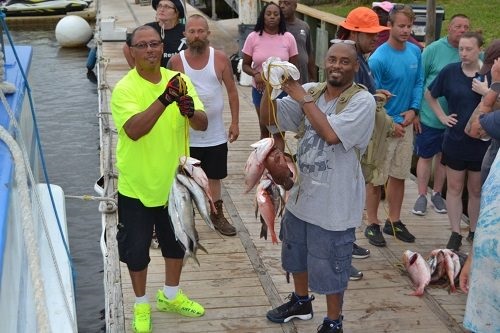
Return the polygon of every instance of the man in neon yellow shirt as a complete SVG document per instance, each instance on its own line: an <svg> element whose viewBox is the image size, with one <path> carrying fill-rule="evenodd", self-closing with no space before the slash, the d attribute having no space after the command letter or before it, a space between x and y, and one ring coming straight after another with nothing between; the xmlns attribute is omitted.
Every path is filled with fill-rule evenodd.
<svg viewBox="0 0 500 333"><path fill-rule="evenodd" d="M149 248L154 226L166 265L165 287L157 293L157 308L161 311L175 312L185 316L196 317L204 315L204 308L199 304L190 300L179 288L180 277L182 269L184 250L177 242L170 221L166 204L179 162L179 156L189 155L188 124L195 130L206 130L208 122L202 104L189 78L183 74L160 67L163 47L159 34L151 27L141 26L132 33L130 51L136 65L117 84L112 94L111 103L112 114L118 133L118 140L116 152L117 168L119 172L118 183L118 205L119 223L117 236L120 260L127 264L136 298L134 309L134 319L132 325L135 332L152 332L151 309L146 292L147 267L150 261Z"/></svg>

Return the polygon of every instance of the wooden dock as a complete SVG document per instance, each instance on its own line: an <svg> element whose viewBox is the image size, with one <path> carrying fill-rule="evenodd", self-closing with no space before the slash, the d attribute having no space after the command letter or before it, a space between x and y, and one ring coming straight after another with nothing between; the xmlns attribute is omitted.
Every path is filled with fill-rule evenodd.
<svg viewBox="0 0 500 333"><path fill-rule="evenodd" d="M273 245L270 240L259 239L260 223L255 217L254 192L244 194L244 165L251 150L250 144L259 139L257 119L251 100L251 91L249 87L238 86L240 102L240 138L229 146L229 176L223 181L223 197L226 215L239 231L236 237L221 237L207 228L200 220L197 224L201 242L210 253L199 253L200 267L188 260L181 278L181 287L189 296L202 304L206 310L204 317L193 319L153 310L153 327L156 332L315 332L326 314L326 304L323 296L317 294L314 303L315 317L309 321L297 321L281 325L272 323L264 317L268 310L280 304L293 289L293 284L287 284L280 262L280 246ZM451 295L444 287L428 287L423 297L408 296L412 290L411 283L402 266L401 257L404 250L410 249L426 256L431 250L445 246L450 233L447 215L436 214L430 206L426 217L417 217L409 212L417 196L416 183L408 179L401 218L417 238L415 244L407 244L386 236L388 246L380 249L369 245L363 234L364 227L357 230L358 244L371 250L371 257L361 260L353 259L353 264L364 273L363 279L349 283L344 302L344 332L465 332L461 325L467 296L460 292ZM106 228L107 248L105 255L105 279L107 332L132 332L130 324L134 297L126 266L118 263L114 241L117 218L116 213L103 214L103 224ZM109 99L113 87L128 69L121 50L123 42L99 42L99 72L101 131L101 169L104 174L110 175L114 172L113 159L116 140L109 114ZM101 0L98 19L112 16L117 19L117 27L132 28L152 20L154 16L153 8L135 4L134 0ZM238 50L238 19L210 21L211 42L214 47L223 49L229 55ZM154 306L155 292L163 286L164 266L160 251L152 249L149 269L147 294ZM379 218L384 219L386 206L381 205ZM114 182L111 176L108 194L114 191ZM463 251L468 252L471 246L464 241ZM188 14L196 13L195 9L188 6ZM463 235L468 227L463 224ZM226 114L229 125L229 109Z"/></svg>

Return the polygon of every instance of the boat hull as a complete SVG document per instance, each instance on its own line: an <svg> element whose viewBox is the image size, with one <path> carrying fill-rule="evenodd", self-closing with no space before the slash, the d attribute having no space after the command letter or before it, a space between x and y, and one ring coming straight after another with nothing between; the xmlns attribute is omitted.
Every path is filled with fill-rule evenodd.
<svg viewBox="0 0 500 333"><path fill-rule="evenodd" d="M38 177L40 164L34 125L29 107L29 101L26 92L25 78L20 71L29 72L32 53L31 46L16 47L19 61L15 60L14 54L10 48L6 48L6 80L16 86L16 93L7 96L7 104L0 104L0 124L3 128L1 133L8 132L15 140L0 140L0 193L0 321L4 332L37 332L43 328L51 332L77 332L75 301L71 264L71 260L65 246L68 242L65 208L64 192L59 186L49 185L60 224L58 224L49 193L49 186L39 183ZM9 119L7 111L12 111L19 125L14 125ZM23 153L28 159L22 159ZM29 176L30 170L34 178Z"/></svg>
<svg viewBox="0 0 500 333"><path fill-rule="evenodd" d="M89 5L88 1L80 0L50 0L48 1L43 1L35 2L23 1L4 5L2 7L7 17L20 16L37 16L60 15L85 10Z"/></svg>

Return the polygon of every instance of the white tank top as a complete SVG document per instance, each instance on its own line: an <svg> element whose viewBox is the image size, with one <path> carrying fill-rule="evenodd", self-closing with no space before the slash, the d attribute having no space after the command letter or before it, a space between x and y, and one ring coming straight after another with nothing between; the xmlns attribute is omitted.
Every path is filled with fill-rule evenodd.
<svg viewBox="0 0 500 333"><path fill-rule="evenodd" d="M214 49L210 46L209 59L207 65L202 69L199 70L191 68L185 58L184 50L179 53L184 67L184 73L190 78L196 89L198 95L204 105L205 111L208 118L208 127L206 131L197 131L190 128L190 146L195 147L206 147L219 145L227 142L227 135L225 130L223 118L224 104L224 97L221 83L218 79L215 71L214 60Z"/></svg>

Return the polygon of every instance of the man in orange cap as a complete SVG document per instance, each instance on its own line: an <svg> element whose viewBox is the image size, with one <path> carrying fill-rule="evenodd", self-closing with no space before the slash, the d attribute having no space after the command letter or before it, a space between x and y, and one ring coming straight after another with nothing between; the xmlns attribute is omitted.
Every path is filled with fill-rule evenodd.
<svg viewBox="0 0 500 333"><path fill-rule="evenodd" d="M355 82L363 85L368 88L369 92L373 94L377 92L375 88L375 83L364 54L369 54L375 50L377 43L378 34L383 31L389 30L389 28L379 24L379 20L377 14L372 10L366 7L357 7L348 14L345 20L341 23L337 32L337 37L341 40L332 40L332 42L351 41L355 43L359 65L359 69L355 76ZM353 246L353 258L364 259L370 255L370 251L361 247L354 243ZM363 273L351 265L350 276L351 281L359 280L363 277ZM385 90L380 91L390 98L390 93Z"/></svg>
<svg viewBox="0 0 500 333"><path fill-rule="evenodd" d="M389 30L391 28L379 24L378 16L373 10L366 7L357 7L350 12L340 26L337 32L337 37L342 40L349 40L355 42L355 46L358 54L358 60L360 64L360 68L355 77L355 82L362 84L367 87L372 94L376 94L375 84L373 78L370 73L369 67L364 55L372 53L375 49L377 45L377 39L380 32ZM335 42L335 39L330 42Z"/></svg>

